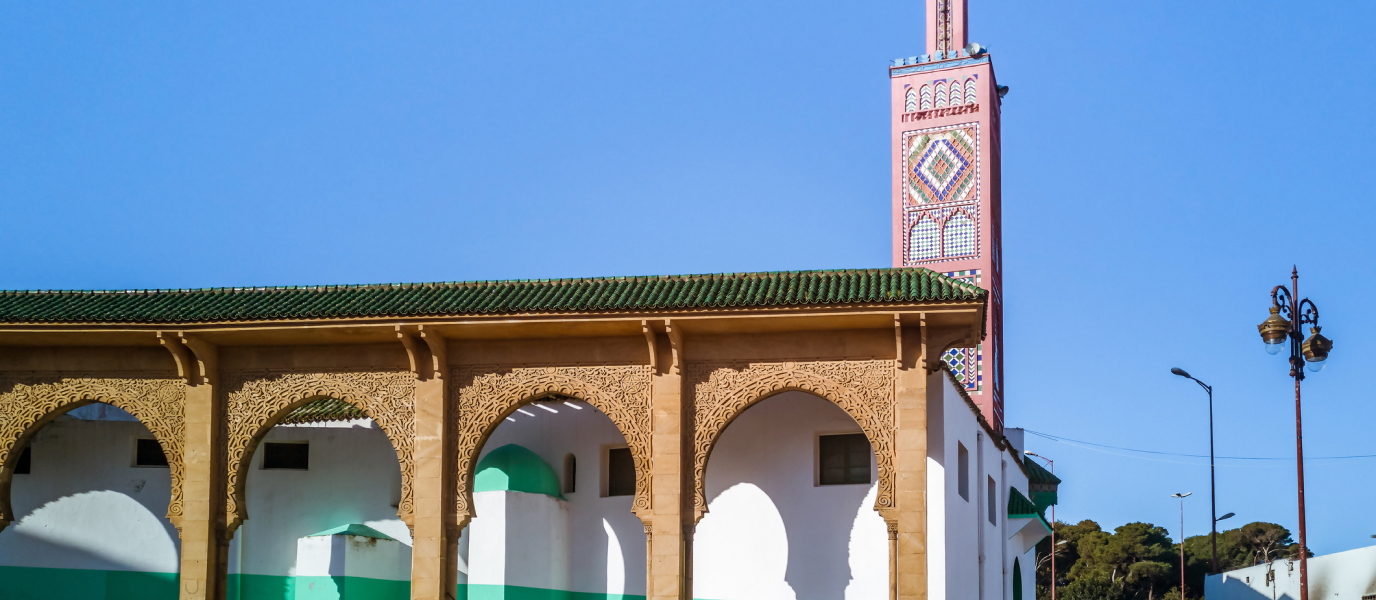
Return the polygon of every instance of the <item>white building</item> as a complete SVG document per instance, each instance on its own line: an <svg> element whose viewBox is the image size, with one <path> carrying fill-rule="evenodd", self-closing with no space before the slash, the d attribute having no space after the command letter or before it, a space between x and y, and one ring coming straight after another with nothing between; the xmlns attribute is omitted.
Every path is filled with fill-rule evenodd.
<svg viewBox="0 0 1376 600"><path fill-rule="evenodd" d="M728 426L708 461L706 484L710 510L696 527L692 569L694 598L713 600L887 599L889 572L886 525L874 509L878 468L857 424L834 404L804 392L785 392L759 402ZM610 419L585 402L553 400L521 407L487 440L475 479L476 517L461 536L459 598L638 598L645 593L646 540L642 524L631 511L634 477L622 437ZM169 502L169 471L139 453L139 440L152 438L142 425L114 407L98 404L76 409L39 432L12 486L12 501L20 519L0 533L0 586L4 598L175 598L179 544L176 530L160 515ZM365 419L273 427L252 459L248 487L251 516L237 532L229 550L229 599L348 598L406 598L410 572L410 532L396 516L401 481L397 459L383 433ZM1029 473L1018 449L987 426L970 400L945 372L929 380L929 598L1033 599L1034 545L1050 531L1028 499Z"/></svg>
<svg viewBox="0 0 1376 600"><path fill-rule="evenodd" d="M1310 600L1371 600L1376 597L1376 545L1307 559L1309 596ZM1298 561L1283 559L1206 577L1205 596L1207 600L1300 600L1300 577Z"/></svg>

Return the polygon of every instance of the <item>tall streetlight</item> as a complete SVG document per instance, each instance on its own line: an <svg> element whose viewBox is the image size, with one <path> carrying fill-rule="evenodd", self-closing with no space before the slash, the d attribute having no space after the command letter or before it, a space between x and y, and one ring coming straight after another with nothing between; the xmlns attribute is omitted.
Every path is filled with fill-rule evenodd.
<svg viewBox="0 0 1376 600"><path fill-rule="evenodd" d="M1216 510L1215 462L1214 449L1214 438L1212 400L1212 387L1193 377L1182 369L1172 367L1171 372L1176 375L1192 380L1207 392L1209 407L1210 461L1211 481L1211 517L1214 525L1211 529L1211 574L1218 574L1218 568L1216 538L1216 524L1218 520Z"/></svg>
<svg viewBox="0 0 1376 600"><path fill-rule="evenodd" d="M1181 574L1180 593L1180 598L1185 599L1185 564L1184 543L1185 535L1183 525L1183 499L1193 494L1192 491L1185 493L1177 493L1170 496L1180 500L1180 521L1181 525L1180 534L1180 570Z"/></svg>
<svg viewBox="0 0 1376 600"><path fill-rule="evenodd" d="M1054 528L1056 522L1054 514L1055 508L1055 504L1051 504L1051 600L1055 600L1056 596L1056 582L1057 574L1055 557L1058 551L1058 546L1067 543L1063 541L1058 544L1056 541ZM1052 474L1054 474L1054 462L1053 460L1030 451L1024 451L1025 455L1041 459L1047 463Z"/></svg>
<svg viewBox="0 0 1376 600"><path fill-rule="evenodd" d="M1307 573L1307 558L1301 406L1301 387L1306 363L1310 371L1317 372L1323 368L1333 342L1320 334L1319 314L1315 305L1307 297L1299 301L1297 268L1292 268L1292 287L1288 290L1282 285L1273 287L1270 316L1257 327L1269 354L1277 354L1287 340L1290 347L1290 374L1295 383L1296 430L1300 563L1300 600L1308 600ZM1312 324L1311 336L1305 340L1300 330L1304 324Z"/></svg>

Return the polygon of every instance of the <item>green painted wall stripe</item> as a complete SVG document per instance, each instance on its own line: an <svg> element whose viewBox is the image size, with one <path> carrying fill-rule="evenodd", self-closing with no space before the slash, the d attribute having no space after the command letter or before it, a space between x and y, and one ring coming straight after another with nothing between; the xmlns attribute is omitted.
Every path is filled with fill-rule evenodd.
<svg viewBox="0 0 1376 600"><path fill-rule="evenodd" d="M178 596L178 573L37 568L0 566L0 595L7 600L176 600Z"/></svg>
<svg viewBox="0 0 1376 600"><path fill-rule="evenodd" d="M645 595L616 594L581 592L526 587L485 584L469 584L460 588L459 600L645 600Z"/></svg>
<svg viewBox="0 0 1376 600"><path fill-rule="evenodd" d="M0 597L8 600L177 600L179 574L167 573L14 567L0 566ZM353 577L296 577L246 574L230 574L227 579L227 596L229 600L406 600L410 593L410 582ZM457 586L457 600L645 600L645 595L580 592L515 586L469 584Z"/></svg>

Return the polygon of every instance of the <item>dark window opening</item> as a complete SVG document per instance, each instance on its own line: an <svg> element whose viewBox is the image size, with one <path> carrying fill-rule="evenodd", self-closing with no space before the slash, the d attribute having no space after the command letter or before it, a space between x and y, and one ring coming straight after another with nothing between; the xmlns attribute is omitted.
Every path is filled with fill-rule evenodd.
<svg viewBox="0 0 1376 600"><path fill-rule="evenodd" d="M169 467L167 459L159 443L153 439L136 439L135 466L142 467Z"/></svg>
<svg viewBox="0 0 1376 600"><path fill-rule="evenodd" d="M866 484L871 483L871 447L866 436L862 434L828 435L819 437L819 460L820 466L819 481L820 485Z"/></svg>
<svg viewBox="0 0 1376 600"><path fill-rule="evenodd" d="M958 474L958 494L965 501L969 502L969 455L968 451L962 444L958 442L958 462L957 466Z"/></svg>
<svg viewBox="0 0 1376 600"><path fill-rule="evenodd" d="M607 455L608 463L608 496L633 496L635 492L635 483L636 475L634 461L629 448L610 448Z"/></svg>
<svg viewBox="0 0 1376 600"><path fill-rule="evenodd" d="M15 474L31 474L31 447L27 446L20 453L15 470Z"/></svg>
<svg viewBox="0 0 1376 600"><path fill-rule="evenodd" d="M263 469L304 470L308 470L309 464L309 443L265 443L264 450Z"/></svg>
<svg viewBox="0 0 1376 600"><path fill-rule="evenodd" d="M562 493L567 494L574 493L576 488L575 486L576 474L576 457L572 454L567 454L564 461L564 475L563 480Z"/></svg>
<svg viewBox="0 0 1376 600"><path fill-rule="evenodd" d="M991 475L988 480L988 491L987 495L988 519L991 524L997 525L997 507L999 503L997 501L997 484Z"/></svg>

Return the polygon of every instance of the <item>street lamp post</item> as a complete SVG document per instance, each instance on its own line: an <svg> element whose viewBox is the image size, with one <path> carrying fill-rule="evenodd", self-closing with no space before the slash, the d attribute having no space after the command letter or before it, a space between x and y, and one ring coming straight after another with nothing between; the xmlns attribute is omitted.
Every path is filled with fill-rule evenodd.
<svg viewBox="0 0 1376 600"><path fill-rule="evenodd" d="M1185 493L1177 493L1170 496L1180 500L1180 521L1181 525L1180 534L1180 570L1181 574L1180 593L1180 599L1185 599L1185 562L1184 545L1185 535L1183 525L1183 499L1193 494L1192 491Z"/></svg>
<svg viewBox="0 0 1376 600"><path fill-rule="evenodd" d="M1304 378L1305 367L1314 372L1322 370L1333 342L1320 334L1318 309L1308 298L1299 299L1297 267L1292 272L1292 286L1288 290L1282 285L1273 287L1270 316L1257 327L1269 354L1278 354L1285 341L1290 343L1290 374L1295 383L1296 433L1300 562L1300 600L1308 600L1307 571L1307 552L1301 407L1301 382ZM1312 324L1311 336L1305 340L1300 330L1304 324Z"/></svg>
<svg viewBox="0 0 1376 600"><path fill-rule="evenodd" d="M1056 554L1058 550L1058 544L1055 537L1055 504L1051 504L1051 511L1051 600L1056 600L1056 579L1057 575L1056 564ZM1054 475L1054 461L1050 459L1030 451L1025 451L1026 455L1042 459L1048 463L1050 472ZM1063 540L1060 544L1065 544Z"/></svg>
<svg viewBox="0 0 1376 600"><path fill-rule="evenodd" d="M1209 407L1210 457L1211 485L1211 517L1213 524L1211 528L1211 574L1218 574L1218 568L1216 538L1216 524L1218 520L1216 510L1215 464L1214 451L1214 438L1212 400L1212 387L1189 375L1184 369L1172 368L1171 373L1187 378L1195 382L1207 392Z"/></svg>

